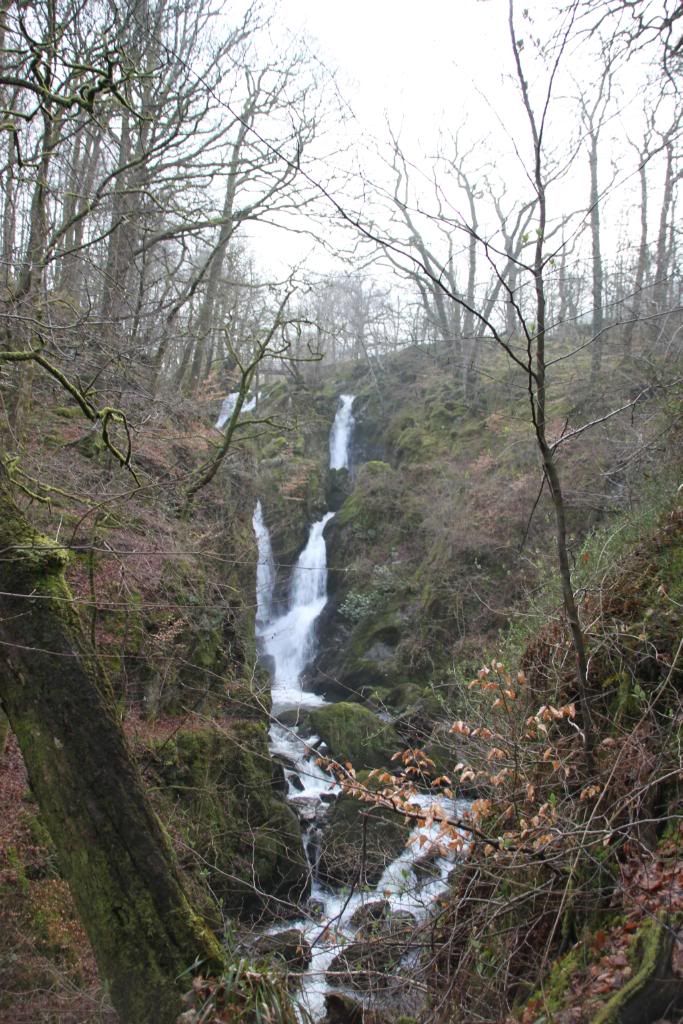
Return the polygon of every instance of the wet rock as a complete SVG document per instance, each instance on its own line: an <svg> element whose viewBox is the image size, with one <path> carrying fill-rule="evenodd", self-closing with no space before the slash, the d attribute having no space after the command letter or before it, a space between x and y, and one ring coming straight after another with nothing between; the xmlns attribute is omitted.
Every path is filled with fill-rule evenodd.
<svg viewBox="0 0 683 1024"><path fill-rule="evenodd" d="M321 1024L390 1024L390 1018L376 1010L364 1007L361 1003L350 996L339 992L329 992L325 1001L326 1014Z"/></svg>
<svg viewBox="0 0 683 1024"><path fill-rule="evenodd" d="M314 822L319 813L320 804L317 798L300 796L292 796L290 800L291 807L295 810L297 815L302 822L309 823Z"/></svg>
<svg viewBox="0 0 683 1024"><path fill-rule="evenodd" d="M325 493L327 504L330 510L335 511L339 510L349 495L351 487L351 481L348 469L343 468L335 470L328 470L327 478L325 486Z"/></svg>
<svg viewBox="0 0 683 1024"><path fill-rule="evenodd" d="M360 940L372 940L377 941L383 938L394 941L408 938L414 930L416 923L416 917L408 911L392 911L389 900L379 900L368 904L358 909L351 919L351 923L356 929L356 938Z"/></svg>
<svg viewBox="0 0 683 1024"><path fill-rule="evenodd" d="M315 868L319 861L321 840L322 838L322 829L319 827L312 826L307 833L305 837L305 841L306 855L309 862Z"/></svg>
<svg viewBox="0 0 683 1024"><path fill-rule="evenodd" d="M390 914L391 910L389 901L383 899L367 903L358 908L351 917L350 923L353 928L358 929L385 919Z"/></svg>
<svg viewBox="0 0 683 1024"><path fill-rule="evenodd" d="M284 709L278 712L276 718L277 722L284 727L291 728L301 727L304 734L308 726L308 710L298 707Z"/></svg>
<svg viewBox="0 0 683 1024"><path fill-rule="evenodd" d="M259 654L258 662L260 667L272 678L275 670L275 660L271 655L263 654Z"/></svg>
<svg viewBox="0 0 683 1024"><path fill-rule="evenodd" d="M285 931L260 936L253 944L253 948L258 955L276 957L284 961L291 969L302 971L306 969L310 963L312 958L311 948L300 929L293 928Z"/></svg>
<svg viewBox="0 0 683 1024"><path fill-rule="evenodd" d="M293 772L289 775L288 780L289 784L296 790L299 792L303 791L305 787L300 777L296 772Z"/></svg>
<svg viewBox="0 0 683 1024"><path fill-rule="evenodd" d="M385 867L399 855L403 849L410 831L399 815L388 809L369 806L347 796L340 796L330 810L322 841L319 869L322 879L333 885L348 885L354 883L377 885Z"/></svg>
<svg viewBox="0 0 683 1024"><path fill-rule="evenodd" d="M326 977L330 984L343 985L362 992L374 992L385 989L391 982L392 975L398 968L399 963L406 950L400 943L393 942L389 944L383 939L372 939L354 941L347 946L332 960Z"/></svg>
<svg viewBox="0 0 683 1024"><path fill-rule="evenodd" d="M313 918L317 919L322 917L325 910L325 906L322 900L315 898L311 898L308 903L308 912Z"/></svg>
<svg viewBox="0 0 683 1024"><path fill-rule="evenodd" d="M272 765L272 773L271 777L272 781L272 787L273 791L283 796L286 796L288 789L284 766L274 759Z"/></svg>
<svg viewBox="0 0 683 1024"><path fill-rule="evenodd" d="M413 865L413 870L421 886L422 885L440 876L440 869L437 863L440 855L438 851L434 849L429 851L416 859Z"/></svg>

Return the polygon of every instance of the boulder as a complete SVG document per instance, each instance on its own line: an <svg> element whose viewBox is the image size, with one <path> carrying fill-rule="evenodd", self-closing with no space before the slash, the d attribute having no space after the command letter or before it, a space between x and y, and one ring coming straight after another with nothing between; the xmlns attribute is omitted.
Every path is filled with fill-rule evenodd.
<svg viewBox="0 0 683 1024"><path fill-rule="evenodd" d="M400 854L404 847L410 831L399 815L389 809L370 806L348 796L341 796L330 810L328 822L323 834L320 853L319 869L321 877L329 883L335 885L364 884L377 885L386 866Z"/></svg>
<svg viewBox="0 0 683 1024"><path fill-rule="evenodd" d="M364 904L357 909L352 916L350 922L351 926L356 929L365 928L369 925L373 925L380 921L384 920L391 912L389 901L385 899L381 899Z"/></svg>
<svg viewBox="0 0 683 1024"><path fill-rule="evenodd" d="M384 989L390 984L392 974L397 968L405 950L395 943L389 943L376 939L355 941L346 946L332 961L327 973L327 979L330 984L341 985L363 992L374 992Z"/></svg>
<svg viewBox="0 0 683 1024"><path fill-rule="evenodd" d="M310 714L311 726L326 744L332 757L342 763L350 761L357 770L381 767L389 763L391 756L402 746L398 736L391 724L380 721L369 709L345 701L315 709Z"/></svg>
<svg viewBox="0 0 683 1024"><path fill-rule="evenodd" d="M278 958L286 963L291 970L304 971L312 960L311 948L300 929L293 928L271 934L260 935L253 944L254 951L259 955Z"/></svg>
<svg viewBox="0 0 683 1024"><path fill-rule="evenodd" d="M326 997L325 1004L326 1014L321 1024L391 1024L391 1018L374 1009L368 1008L352 997L346 994L338 992L330 992Z"/></svg>

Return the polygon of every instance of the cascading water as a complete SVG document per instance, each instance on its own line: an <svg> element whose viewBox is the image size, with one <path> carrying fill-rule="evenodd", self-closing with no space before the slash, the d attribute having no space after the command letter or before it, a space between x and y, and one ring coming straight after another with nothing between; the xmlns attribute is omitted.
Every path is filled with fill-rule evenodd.
<svg viewBox="0 0 683 1024"><path fill-rule="evenodd" d="M329 987L325 974L340 951L354 939L355 929L352 919L362 905L386 899L392 912L410 912L416 921L426 917L435 898L446 890L454 856L441 854L442 835L438 824L414 831L414 841L386 868L375 890L342 894L322 884L318 877L319 841L329 803L340 791L332 776L317 765L319 737L301 735L297 726L286 727L277 716L304 707L325 705L323 696L303 690L302 676L315 652L315 624L327 601L327 562L324 528L334 513L328 513L311 526L308 541L298 560L291 577L287 612L273 618L273 597L275 569L269 535L259 501L254 514L254 529L258 544L256 633L262 655L271 659L273 720L270 731L270 751L284 762L290 800L306 825L303 839L312 874L311 906L317 907L316 913L296 923L311 947L312 959L297 996L301 1005L315 1021L323 1017L325 997ZM330 469L349 468L349 448L354 421L352 410L354 396L342 395L330 437ZM417 858L432 856L432 875L427 881L418 879L415 869ZM453 801L441 801L441 815L449 816L462 810L462 805ZM433 803L431 796L417 796L414 802L425 809ZM281 927L292 928L291 921Z"/></svg>
<svg viewBox="0 0 683 1024"><path fill-rule="evenodd" d="M349 467L349 452L351 435L355 421L353 416L352 407L355 396L349 395L341 395L339 406L332 428L329 441L330 463L330 469L337 470Z"/></svg>

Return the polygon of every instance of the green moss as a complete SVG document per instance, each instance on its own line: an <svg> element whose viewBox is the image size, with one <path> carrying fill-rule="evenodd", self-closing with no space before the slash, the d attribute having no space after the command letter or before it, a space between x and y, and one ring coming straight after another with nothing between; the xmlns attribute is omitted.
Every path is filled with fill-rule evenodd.
<svg viewBox="0 0 683 1024"><path fill-rule="evenodd" d="M267 459L276 458L285 452L289 445L289 441L287 437L281 435L270 438L264 445L262 451L262 458Z"/></svg>
<svg viewBox="0 0 683 1024"><path fill-rule="evenodd" d="M350 525L363 530L378 526L386 519L387 504L395 490L398 483L396 471L385 462L375 460L364 463L359 469L354 490L344 503L338 514L339 525L344 526Z"/></svg>
<svg viewBox="0 0 683 1024"><path fill-rule="evenodd" d="M637 945L640 955L640 964L636 972L626 983L606 1004L593 1020L593 1024L642 1024L683 1008L683 981L672 974L671 961L675 923L649 919L637 933Z"/></svg>
<svg viewBox="0 0 683 1024"><path fill-rule="evenodd" d="M310 717L311 727L327 745L330 756L341 762L350 761L356 769L382 767L400 747L400 741L392 726L379 720L371 711L356 704L340 702L311 711Z"/></svg>
<svg viewBox="0 0 683 1024"><path fill-rule="evenodd" d="M267 745L267 733L264 723L244 720L232 731L209 728L177 734L173 741L162 745L149 762L161 788L160 809L163 819L180 826L191 851L187 864L200 882L204 877L225 912L252 914L276 905L278 900L299 901L307 886L307 866L303 852L299 823L295 815L276 790Z"/></svg>
<svg viewBox="0 0 683 1024"><path fill-rule="evenodd" d="M564 1006L567 992L573 975L585 966L585 953L583 945L579 945L553 964L549 974L542 987L531 998L532 1005L537 1004L544 1009L544 1014L538 1016L536 1024L542 1024L553 1019L553 1015L558 1012Z"/></svg>

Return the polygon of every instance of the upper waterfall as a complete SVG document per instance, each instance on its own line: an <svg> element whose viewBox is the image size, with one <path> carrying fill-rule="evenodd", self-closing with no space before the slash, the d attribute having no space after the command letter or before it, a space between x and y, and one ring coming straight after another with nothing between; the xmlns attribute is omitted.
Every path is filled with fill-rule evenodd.
<svg viewBox="0 0 683 1024"><path fill-rule="evenodd" d="M226 396L223 401L219 415L214 425L215 429L222 430L225 425L231 417L235 408L240 392L234 392ZM257 396L253 396L245 401L240 412L246 413L254 410L256 406Z"/></svg>
<svg viewBox="0 0 683 1024"><path fill-rule="evenodd" d="M352 411L352 405L356 396L350 395L341 395L339 405L329 439L330 463L330 469L337 470L349 467L349 449L351 433L355 422Z"/></svg>

